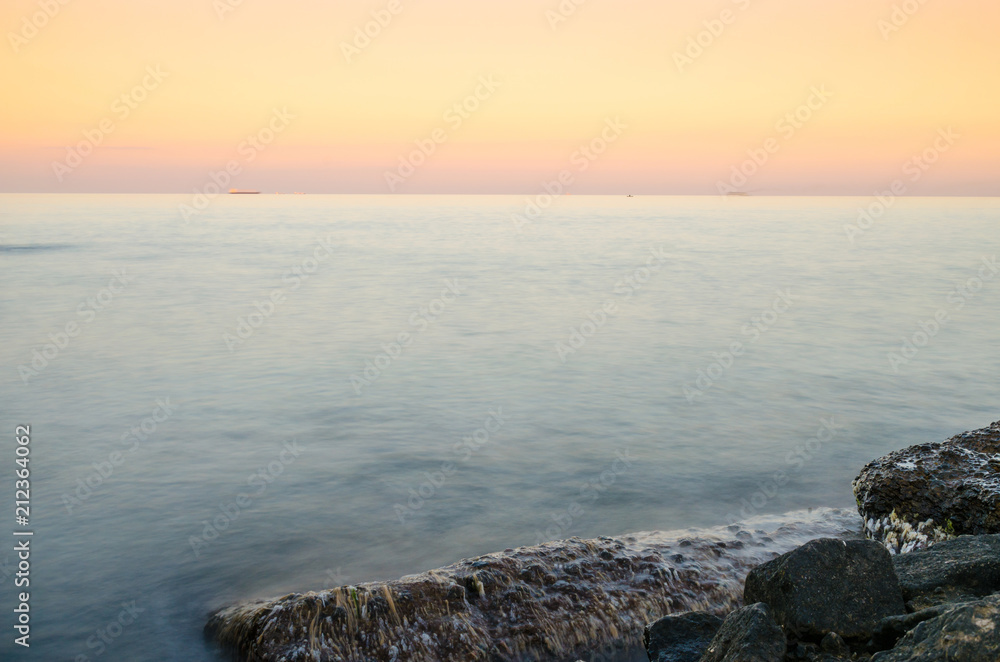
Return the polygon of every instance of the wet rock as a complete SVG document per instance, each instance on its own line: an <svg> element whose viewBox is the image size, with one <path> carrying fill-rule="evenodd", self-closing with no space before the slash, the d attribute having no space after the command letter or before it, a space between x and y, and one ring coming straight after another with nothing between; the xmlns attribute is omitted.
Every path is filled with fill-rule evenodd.
<svg viewBox="0 0 1000 662"><path fill-rule="evenodd" d="M761 602L743 607L729 614L702 657L700 662L782 662L786 652L787 643L784 633L775 621L769 607Z"/></svg>
<svg viewBox="0 0 1000 662"><path fill-rule="evenodd" d="M706 612L684 612L666 616L646 626L643 633L643 643L650 662L698 662L723 623L723 618Z"/></svg>
<svg viewBox="0 0 1000 662"><path fill-rule="evenodd" d="M985 535L981 536L964 536L938 544L931 548L893 557L893 563L903 591L904 598L914 611L937 604L984 596L1000 591L1000 535Z"/></svg>
<svg viewBox="0 0 1000 662"><path fill-rule="evenodd" d="M877 653L871 658L872 662L939 662L943 660L954 660L964 662L995 662L1000 659L1000 596L990 596L984 600L953 606L940 615L922 622L904 636L892 650Z"/></svg>
<svg viewBox="0 0 1000 662"><path fill-rule="evenodd" d="M620 538L557 541L482 556L395 580L373 582L234 605L211 615L205 631L238 658L303 662L319 659L378 662L466 662L470 660L556 662L580 658L600 660L632 660L632 653L645 657L641 639L649 615L708 609L723 615L741 604L743 581L751 568L818 535L845 535L861 523L852 512L825 510L784 521L777 529L736 540L724 526L693 535L691 530L671 534L639 533ZM682 559L674 557L684 540Z"/></svg>
<svg viewBox="0 0 1000 662"><path fill-rule="evenodd" d="M745 603L764 602L770 606L778 623L798 639L820 641L827 633L834 632L847 639L867 640L882 619L905 612L901 589L889 553L878 543L865 540L815 539L814 540L750 571L745 585L744 596Z"/></svg>
<svg viewBox="0 0 1000 662"><path fill-rule="evenodd" d="M880 622L872 636L872 650L879 651L890 649L908 632L924 621L934 618L954 608L957 604L943 604L911 613L889 617Z"/></svg>
<svg viewBox="0 0 1000 662"><path fill-rule="evenodd" d="M1000 421L986 428L957 435L945 441L918 445L891 453L868 464L852 484L868 537L883 543L893 552L905 552L929 546L937 542L962 534L980 535L1000 532Z"/></svg>

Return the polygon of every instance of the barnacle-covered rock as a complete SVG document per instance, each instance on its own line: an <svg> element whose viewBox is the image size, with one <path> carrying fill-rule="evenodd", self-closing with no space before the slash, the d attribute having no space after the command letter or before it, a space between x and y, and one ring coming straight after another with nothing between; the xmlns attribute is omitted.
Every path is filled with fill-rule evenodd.
<svg viewBox="0 0 1000 662"><path fill-rule="evenodd" d="M892 553L904 553L964 534L974 535L1000 533L1000 421L986 428L957 435L943 442L928 443L893 452L866 465L852 484L867 536L884 544Z"/></svg>

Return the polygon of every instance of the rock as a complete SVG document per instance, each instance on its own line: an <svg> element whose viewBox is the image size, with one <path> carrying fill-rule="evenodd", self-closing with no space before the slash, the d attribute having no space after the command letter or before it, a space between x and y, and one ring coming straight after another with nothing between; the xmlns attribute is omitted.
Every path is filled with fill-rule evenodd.
<svg viewBox="0 0 1000 662"><path fill-rule="evenodd" d="M771 607L778 622L799 639L818 641L832 631L847 639L866 641L882 619L905 612L901 589L889 553L878 543L864 540L817 539L753 569L749 574L744 589L745 603L764 602Z"/></svg>
<svg viewBox="0 0 1000 662"><path fill-rule="evenodd" d="M943 442L922 444L891 453L866 465L853 483L859 511L865 521L866 535L886 545L892 552L904 552L925 547L961 534L981 535L1000 532L1000 421L986 428L957 435Z"/></svg>
<svg viewBox="0 0 1000 662"><path fill-rule="evenodd" d="M850 650L847 644L841 636L835 632L830 632L822 638L820 645L822 650L834 656L843 657L850 657Z"/></svg>
<svg viewBox="0 0 1000 662"><path fill-rule="evenodd" d="M822 653L817 643L799 642L795 645L794 656L795 658L803 660L813 660L823 654Z"/></svg>
<svg viewBox="0 0 1000 662"><path fill-rule="evenodd" d="M943 604L911 613L889 617L880 622L873 635L871 643L873 650L880 651L890 649L908 632L924 621L934 618L954 608L957 604Z"/></svg>
<svg viewBox="0 0 1000 662"><path fill-rule="evenodd" d="M892 650L877 653L871 658L872 662L939 662L943 660L954 660L964 662L995 662L1000 659L1000 596L991 596L983 600L959 605L947 609L940 615L922 622L904 636Z"/></svg>
<svg viewBox="0 0 1000 662"><path fill-rule="evenodd" d="M702 657L700 662L782 662L786 652L787 643L784 633L775 621L769 607L761 602L741 608L729 614Z"/></svg>
<svg viewBox="0 0 1000 662"><path fill-rule="evenodd" d="M798 660L806 662L847 662L853 659L849 652L843 656L837 655L821 650L820 646L814 643L809 643L799 642L786 656L786 661L791 662ZM860 657L856 660L866 659Z"/></svg>
<svg viewBox="0 0 1000 662"><path fill-rule="evenodd" d="M644 627L643 643L650 662L698 662L723 623L723 618L706 612L684 612L666 616Z"/></svg>
<svg viewBox="0 0 1000 662"><path fill-rule="evenodd" d="M931 548L893 557L893 563L903 591L904 598L914 611L940 603L985 596L1000 591L1000 535L964 536L937 544Z"/></svg>

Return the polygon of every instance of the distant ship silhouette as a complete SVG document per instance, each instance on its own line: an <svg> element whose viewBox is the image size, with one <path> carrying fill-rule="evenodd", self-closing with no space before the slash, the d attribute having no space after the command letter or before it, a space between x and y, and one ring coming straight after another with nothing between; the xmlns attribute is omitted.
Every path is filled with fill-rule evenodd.
<svg viewBox="0 0 1000 662"><path fill-rule="evenodd" d="M229 190L229 194L258 194L261 192L254 190L243 190L234 188Z"/></svg>

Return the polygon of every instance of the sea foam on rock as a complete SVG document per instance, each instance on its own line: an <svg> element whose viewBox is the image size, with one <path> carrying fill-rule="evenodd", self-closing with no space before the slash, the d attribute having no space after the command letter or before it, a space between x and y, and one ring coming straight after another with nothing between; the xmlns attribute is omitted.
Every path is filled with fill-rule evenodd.
<svg viewBox="0 0 1000 662"><path fill-rule="evenodd" d="M985 428L957 435L943 442L926 443L891 453L866 465L852 484L868 538L880 541L894 554L921 548L964 534L979 535L1000 532L1000 421Z"/></svg>
<svg viewBox="0 0 1000 662"><path fill-rule="evenodd" d="M846 511L819 509L778 518L751 519L749 526L669 533L639 533L616 538L572 539L491 554L395 581L370 583L231 606L211 616L207 632L244 659L286 661L453 662L521 660L554 661L590 659L595 652L610 649L641 652L643 625L661 615L697 609L723 615L740 607L744 579L749 569L817 536L842 535L861 529L857 516ZM621 656L599 655L599 659L612 660Z"/></svg>
<svg viewBox="0 0 1000 662"><path fill-rule="evenodd" d="M1000 534L1000 492L1000 422L985 429L893 453L867 465L853 484L866 534L875 540L856 540L858 520L843 511L825 510L782 523L769 534L753 525L687 533L642 533L618 538L572 539L492 554L391 582L377 582L233 606L212 615L206 630L245 659L282 661L448 662L593 659L594 651L619 651L598 658L611 661L632 654L642 642L651 662L760 662L867 660L873 662L1000 661Z"/></svg>

